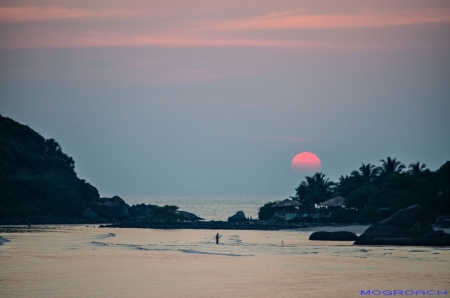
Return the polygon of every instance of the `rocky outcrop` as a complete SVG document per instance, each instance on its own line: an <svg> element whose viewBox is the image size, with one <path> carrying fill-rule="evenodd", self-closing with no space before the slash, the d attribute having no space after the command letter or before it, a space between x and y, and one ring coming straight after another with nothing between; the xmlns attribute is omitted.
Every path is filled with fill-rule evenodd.
<svg viewBox="0 0 450 298"><path fill-rule="evenodd" d="M434 231L432 226L426 219L424 210L418 205L414 205L404 209L400 210L390 217L369 227L354 243L356 245L445 245L449 235L442 231Z"/></svg>
<svg viewBox="0 0 450 298"><path fill-rule="evenodd" d="M131 217L135 217L139 219L149 219L154 210L159 207L157 205L153 205L149 204L148 205L144 204L139 204L129 207L129 212Z"/></svg>
<svg viewBox="0 0 450 298"><path fill-rule="evenodd" d="M431 232L419 237L418 238L414 240L414 244L417 245L422 245L443 246L450 246L450 234L446 233L442 230L435 230Z"/></svg>
<svg viewBox="0 0 450 298"><path fill-rule="evenodd" d="M131 217L128 210L129 206L124 202L124 200L117 196L114 197L104 202L93 202L89 205L91 209L101 216L108 219L125 219Z"/></svg>
<svg viewBox="0 0 450 298"><path fill-rule="evenodd" d="M243 211L238 211L236 214L228 218L228 222L237 222L246 221L248 220L245 215Z"/></svg>
<svg viewBox="0 0 450 298"><path fill-rule="evenodd" d="M445 219L439 224L439 228L450 228L450 219Z"/></svg>
<svg viewBox="0 0 450 298"><path fill-rule="evenodd" d="M329 232L323 231L317 231L319 232L315 232L310 235L309 240L330 241L354 241L358 239L358 237L355 233L346 231Z"/></svg>
<svg viewBox="0 0 450 298"><path fill-rule="evenodd" d="M204 219L199 217L192 213L184 211L179 211L178 213L184 217L184 220L191 221L197 221L204 220Z"/></svg>
<svg viewBox="0 0 450 298"><path fill-rule="evenodd" d="M84 218L95 219L99 219L100 217L97 213L90 208L88 208L90 207L86 208L84 212L82 213L82 217Z"/></svg>

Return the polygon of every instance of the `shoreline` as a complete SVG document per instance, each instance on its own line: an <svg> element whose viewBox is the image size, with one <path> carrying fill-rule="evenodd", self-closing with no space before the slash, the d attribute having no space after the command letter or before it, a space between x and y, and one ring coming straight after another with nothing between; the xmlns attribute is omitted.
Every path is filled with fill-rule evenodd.
<svg viewBox="0 0 450 298"><path fill-rule="evenodd" d="M254 230L269 231L286 230L309 229L314 230L318 228L340 228L364 226L369 226L367 225L359 225L352 224L348 225L334 224L285 224L265 225L261 224L249 225L242 225L230 224L226 222L205 222L200 224L196 223L164 224L152 224L130 225L118 223L111 223L107 224L103 223L63 223L41 224L31 224L29 227L27 224L5 225L0 225L0 233L15 230L22 232L37 230L52 230L62 226L78 226L82 227L91 225L98 228L120 228L143 229L168 230L197 230L201 229L206 230Z"/></svg>
<svg viewBox="0 0 450 298"><path fill-rule="evenodd" d="M320 223L309 223L301 222L297 223L289 222L255 221L232 222L218 221L211 221L205 222L199 221L197 222L157 223L152 223L144 222L140 223L134 222L119 222L106 225L100 225L99 228L130 228L153 229L194 229L217 230L284 230L323 227L343 227L352 226L352 224Z"/></svg>
<svg viewBox="0 0 450 298"><path fill-rule="evenodd" d="M50 215L42 216L19 217L0 218L0 228L13 227L26 227L52 225L99 225L100 228L131 228L154 229L184 229L235 230L281 230L305 228L328 227L343 227L361 225L357 223L347 224L324 222L299 222L285 221L261 220L233 221L235 222L209 220L211 221L196 221L172 222L140 220L125 220L98 219L75 217L62 217Z"/></svg>
<svg viewBox="0 0 450 298"><path fill-rule="evenodd" d="M0 231L7 229L27 229L40 228L55 226L69 226L73 225L77 226L98 225L99 228L126 228L149 229L163 229L167 230L188 229L195 230L199 229L212 230L264 230L268 231L279 230L301 229L325 227L333 228L355 226L361 226L362 224L347 224L316 222L289 222L261 221L257 220L237 222L219 221L193 221L165 223L158 222L136 221L130 221L86 220L78 218L61 218L53 217L49 219L31 220L25 218L9 220L0 220Z"/></svg>

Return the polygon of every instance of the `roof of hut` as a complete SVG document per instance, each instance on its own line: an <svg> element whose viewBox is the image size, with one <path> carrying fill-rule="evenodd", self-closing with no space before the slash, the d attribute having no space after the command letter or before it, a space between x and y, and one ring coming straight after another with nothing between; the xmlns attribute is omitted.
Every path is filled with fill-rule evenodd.
<svg viewBox="0 0 450 298"><path fill-rule="evenodd" d="M345 203L346 199L340 196L337 196L331 199L326 201L319 204L321 206L341 206L345 205Z"/></svg>
<svg viewBox="0 0 450 298"><path fill-rule="evenodd" d="M302 204L295 201L288 199L286 199L273 205L270 207L293 207L302 205Z"/></svg>

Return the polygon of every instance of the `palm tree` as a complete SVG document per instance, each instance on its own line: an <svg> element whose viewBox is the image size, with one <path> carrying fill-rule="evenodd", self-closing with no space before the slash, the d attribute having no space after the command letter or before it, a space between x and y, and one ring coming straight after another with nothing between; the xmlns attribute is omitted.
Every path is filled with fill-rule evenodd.
<svg viewBox="0 0 450 298"><path fill-rule="evenodd" d="M389 158L388 156L386 161L382 159L379 161L382 162L381 171L384 173L401 173L405 168L405 164L404 166L401 162L396 160L396 158L391 159L390 156Z"/></svg>
<svg viewBox="0 0 450 298"><path fill-rule="evenodd" d="M368 184L374 180L379 174L381 170L380 168L375 166L376 165L371 165L369 162L366 166L363 162L362 165L359 169L358 176L360 176L363 180L365 184ZM357 171L353 171L352 173L355 172Z"/></svg>
<svg viewBox="0 0 450 298"><path fill-rule="evenodd" d="M348 175L344 176L342 175L337 179L339 180L338 185L340 185L344 184L349 181L350 177ZM354 171L351 173L355 172L357 171Z"/></svg>
<svg viewBox="0 0 450 298"><path fill-rule="evenodd" d="M296 196L302 203L307 204L316 204L326 200L334 191L335 183L331 182L327 177L326 179L324 173L317 173L312 176L305 177L306 181L302 181L296 189Z"/></svg>
<svg viewBox="0 0 450 298"><path fill-rule="evenodd" d="M419 163L421 162L417 162L409 165L409 170L408 172L412 175L418 175L422 173L426 170L426 165L425 163L421 164Z"/></svg>
<svg viewBox="0 0 450 298"><path fill-rule="evenodd" d="M303 201L306 195L306 187L307 185L305 181L302 181L298 187L296 189L295 187L296 194L296 198L301 201Z"/></svg>

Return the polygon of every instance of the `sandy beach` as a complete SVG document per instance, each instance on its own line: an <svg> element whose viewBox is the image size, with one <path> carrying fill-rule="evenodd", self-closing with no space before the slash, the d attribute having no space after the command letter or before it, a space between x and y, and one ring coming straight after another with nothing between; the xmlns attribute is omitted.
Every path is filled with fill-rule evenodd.
<svg viewBox="0 0 450 298"><path fill-rule="evenodd" d="M360 290L449 290L450 270L450 247L368 247L354 246L349 242L317 242L307 240L313 229L289 231L218 231L222 236L220 245L216 245L214 239L216 231L206 230L101 229L91 226L53 226L42 229L0 234L9 241L0 246L0 297L361 297ZM352 226L345 228L361 234L367 226ZM344 228L327 228L332 230Z"/></svg>

